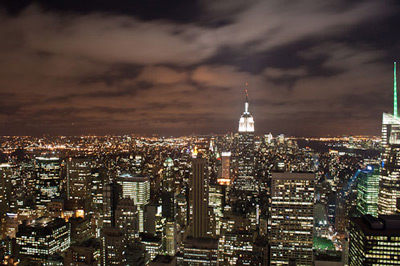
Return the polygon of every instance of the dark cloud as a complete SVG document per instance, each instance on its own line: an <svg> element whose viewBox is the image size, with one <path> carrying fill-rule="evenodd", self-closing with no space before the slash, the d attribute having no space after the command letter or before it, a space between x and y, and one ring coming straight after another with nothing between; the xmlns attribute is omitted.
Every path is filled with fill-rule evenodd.
<svg viewBox="0 0 400 266"><path fill-rule="evenodd" d="M381 112L391 110L392 62L400 47L399 30L395 23L400 11L396 1L330 1L304 0L295 2L250 0L194 1L151 1L121 1L7 1L0 16L0 56L0 112L1 134L21 134L141 133L182 134L236 131L238 119L243 110L243 86L248 81L250 92L250 111L254 114L257 133L271 132L300 135L353 134L379 134Z"/></svg>

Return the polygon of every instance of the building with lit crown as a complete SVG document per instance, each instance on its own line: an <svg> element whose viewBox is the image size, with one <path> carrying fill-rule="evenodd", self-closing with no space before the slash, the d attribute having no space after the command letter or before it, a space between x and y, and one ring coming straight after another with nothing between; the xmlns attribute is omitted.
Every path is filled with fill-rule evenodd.
<svg viewBox="0 0 400 266"><path fill-rule="evenodd" d="M380 177L380 183L378 203L378 212L382 215L386 215L395 214L397 211L396 204L399 197L400 199L400 118L398 117L397 106L397 95L396 72L396 63L394 63L394 114L383 113L382 128L382 140L383 152L381 156L382 160L382 167Z"/></svg>
<svg viewBox="0 0 400 266"><path fill-rule="evenodd" d="M239 136L237 150L237 157L238 171L237 176L235 182L235 186L238 190L254 192L258 190L257 182L255 181L254 172L255 159L254 154L255 150L254 139L254 120L252 116L249 111L249 106L247 90L246 91L246 95L245 110L241 117L239 121Z"/></svg>

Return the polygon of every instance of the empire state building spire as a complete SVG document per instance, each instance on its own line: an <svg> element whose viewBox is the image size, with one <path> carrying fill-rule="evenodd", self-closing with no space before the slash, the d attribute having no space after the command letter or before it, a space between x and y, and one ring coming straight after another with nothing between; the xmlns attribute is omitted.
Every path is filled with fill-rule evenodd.
<svg viewBox="0 0 400 266"><path fill-rule="evenodd" d="M244 114L245 113L249 113L248 110L249 105L248 100L248 90L247 87L245 91L246 95L245 110Z"/></svg>

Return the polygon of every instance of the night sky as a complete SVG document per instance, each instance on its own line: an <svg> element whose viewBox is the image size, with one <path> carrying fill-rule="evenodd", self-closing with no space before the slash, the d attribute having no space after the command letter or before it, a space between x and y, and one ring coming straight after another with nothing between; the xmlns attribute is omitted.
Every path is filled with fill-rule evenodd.
<svg viewBox="0 0 400 266"><path fill-rule="evenodd" d="M239 118L244 108L244 86L248 82L250 110L255 120L256 134L268 133L301 136L318 136L348 134L361 134L380 135L382 112L392 112L393 74L393 61L400 59L400 1L281 0L262 0L146 1L72 0L22 1L10 0L0 4L0 135L83 134L149 134L174 135L236 132Z"/></svg>

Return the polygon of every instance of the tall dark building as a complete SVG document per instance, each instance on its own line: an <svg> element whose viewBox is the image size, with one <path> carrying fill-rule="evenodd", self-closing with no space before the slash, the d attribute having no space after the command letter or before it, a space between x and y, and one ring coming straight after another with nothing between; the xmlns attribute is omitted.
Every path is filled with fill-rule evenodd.
<svg viewBox="0 0 400 266"><path fill-rule="evenodd" d="M105 226L109 226L114 227L116 226L115 221L117 206L119 203L119 201L122 196L122 186L117 183L111 183L103 187L103 225Z"/></svg>
<svg viewBox="0 0 400 266"><path fill-rule="evenodd" d="M352 266L377 265L398 265L400 256L400 215L380 216L378 219L370 215L366 215L364 216L351 218L349 232L349 265Z"/></svg>
<svg viewBox="0 0 400 266"><path fill-rule="evenodd" d="M190 223L189 223L191 235L194 237L206 237L209 230L208 203L209 192L208 189L209 185L207 169L207 163L205 158L201 158L201 153L197 158L193 158L192 163L192 175L189 181L189 192L190 216L189 214Z"/></svg>
<svg viewBox="0 0 400 266"><path fill-rule="evenodd" d="M8 164L4 163L0 164L0 217L4 214L9 210L11 193L11 187L12 189L11 182L11 174L12 174L11 170L11 166Z"/></svg>
<svg viewBox="0 0 400 266"><path fill-rule="evenodd" d="M254 141L254 121L252 116L249 111L249 106L247 90L246 91L246 95L245 110L241 117L239 121L239 137L238 141L237 154L238 170L237 177L235 181L235 185L238 190L247 191L253 192L258 190L254 175L254 170L255 160L254 154L255 150Z"/></svg>

